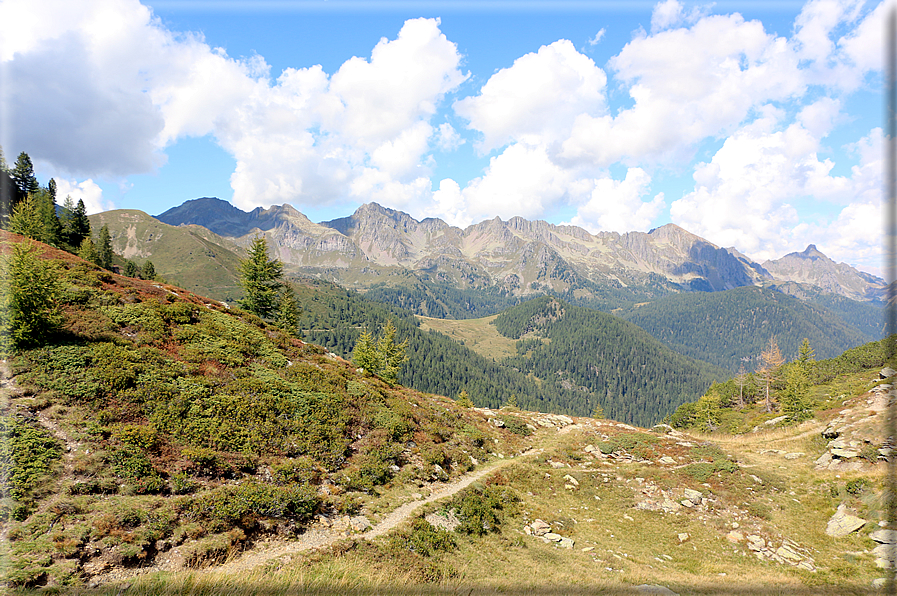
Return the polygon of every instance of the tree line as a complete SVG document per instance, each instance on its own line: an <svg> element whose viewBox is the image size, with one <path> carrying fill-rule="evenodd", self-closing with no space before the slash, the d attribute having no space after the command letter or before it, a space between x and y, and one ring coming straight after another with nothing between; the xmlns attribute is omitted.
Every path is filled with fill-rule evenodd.
<svg viewBox="0 0 897 596"><path fill-rule="evenodd" d="M102 226L95 241L83 199L79 198L76 203L70 195L66 196L61 207L57 203L57 182L51 177L46 186L42 186L35 176L33 162L26 152L21 152L12 167L8 166L0 146L0 225L7 230L74 254L98 266L111 271L116 269L111 236L107 225ZM148 260L140 266L129 260L124 260L124 265L118 269L120 274L154 280L157 276L153 264Z"/></svg>

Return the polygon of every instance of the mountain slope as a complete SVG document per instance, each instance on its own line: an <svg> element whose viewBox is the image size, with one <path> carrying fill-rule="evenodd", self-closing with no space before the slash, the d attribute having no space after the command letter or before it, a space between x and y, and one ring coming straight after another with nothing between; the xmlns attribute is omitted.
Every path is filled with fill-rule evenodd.
<svg viewBox="0 0 897 596"><path fill-rule="evenodd" d="M162 223L139 210L114 210L90 216L92 230L97 230L105 224L109 227L114 252L141 265L144 261L151 260L157 272L167 280L196 293L232 303L243 294L238 282L239 261L243 256L243 251L233 243L198 225L192 225L175 227Z"/></svg>
<svg viewBox="0 0 897 596"><path fill-rule="evenodd" d="M608 314L570 305L549 296L529 301L502 313L493 321L500 334L513 338L527 338L517 343L518 356L504 361L508 365L541 379L544 384L566 387L578 387L596 395L607 417L643 426L655 423L693 395L700 395L711 382L728 377L725 371L675 352L632 323Z"/></svg>
<svg viewBox="0 0 897 596"><path fill-rule="evenodd" d="M263 537L294 536L309 525L316 515L343 515L371 502L374 509L384 506L376 499L398 476L398 485L415 480L421 487L458 476L489 459L492 449L512 453L521 450L523 424L506 415L511 431L488 423L485 413L457 406L451 400L392 386L358 372L350 363L264 323L252 315L173 286L118 276L50 247L38 246L29 270L52 271L60 286L55 297L59 312L58 329L2 363L5 401L0 423L4 491L0 503L0 532L5 538L3 586L75 586L110 569L147 566L161 557L195 567L219 560ZM24 239L0 231L0 248L5 253Z"/></svg>
<svg viewBox="0 0 897 596"><path fill-rule="evenodd" d="M848 325L828 309L808 304L775 290L746 286L724 292L679 294L641 305L621 315L680 353L736 371L744 360L748 370L754 369L757 357L774 335L784 355L790 358L796 354L802 340L807 337L820 358L829 358L872 339Z"/></svg>

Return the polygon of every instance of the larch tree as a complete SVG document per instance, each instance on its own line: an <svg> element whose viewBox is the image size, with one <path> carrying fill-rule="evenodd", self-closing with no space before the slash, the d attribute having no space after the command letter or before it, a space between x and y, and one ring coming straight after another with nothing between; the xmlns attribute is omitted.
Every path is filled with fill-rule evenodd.
<svg viewBox="0 0 897 596"><path fill-rule="evenodd" d="M760 367L757 372L764 381L765 387L765 404L764 408L767 413L773 411L773 402L771 396L771 390L772 386L777 379L780 369L784 363L784 359L778 346L776 339L772 335L766 348L761 352L760 359Z"/></svg>

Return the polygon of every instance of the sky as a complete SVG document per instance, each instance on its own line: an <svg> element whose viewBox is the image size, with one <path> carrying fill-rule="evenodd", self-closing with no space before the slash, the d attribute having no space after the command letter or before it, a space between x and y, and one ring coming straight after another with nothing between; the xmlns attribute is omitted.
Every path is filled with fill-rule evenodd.
<svg viewBox="0 0 897 596"><path fill-rule="evenodd" d="M244 210L289 203L316 222L345 216L371 200L422 219L436 216L460 228L489 218L518 216L580 226L594 233L644 231L672 222L722 247L733 247L760 262L815 245L830 258L882 275L882 65L885 4L852 0L689 2L679 1L523 0L260 0L4 0L0 5L0 145L10 165L22 150L31 156L39 182L56 179L59 197L83 198L90 212L128 208L156 215L189 199L214 195Z"/></svg>

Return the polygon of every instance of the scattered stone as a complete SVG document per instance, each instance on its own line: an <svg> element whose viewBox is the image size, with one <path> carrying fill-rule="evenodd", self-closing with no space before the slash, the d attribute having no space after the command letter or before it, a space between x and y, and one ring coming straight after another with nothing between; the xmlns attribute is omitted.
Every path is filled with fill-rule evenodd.
<svg viewBox="0 0 897 596"><path fill-rule="evenodd" d="M795 452L793 453L788 453L783 457L788 460L792 460L797 459L805 455L804 453L800 452Z"/></svg>
<svg viewBox="0 0 897 596"><path fill-rule="evenodd" d="M491 424L496 427L504 427L505 425L504 421L500 419L496 418L491 418L487 421Z"/></svg>
<svg viewBox="0 0 897 596"><path fill-rule="evenodd" d="M551 531L551 526L547 523L540 519L536 519L530 526L534 535L538 536L542 536L547 533Z"/></svg>
<svg viewBox="0 0 897 596"><path fill-rule="evenodd" d="M885 578L878 578L874 580L873 579L872 586L874 589L881 589L885 588L887 583L887 579Z"/></svg>
<svg viewBox="0 0 897 596"><path fill-rule="evenodd" d="M684 494L685 498L692 502L693 504L698 505L702 502L703 494L699 491L687 488L684 488Z"/></svg>
<svg viewBox="0 0 897 596"><path fill-rule="evenodd" d="M352 529L357 532L365 532L373 527L372 523L364 516L356 516L351 518L350 518L349 522Z"/></svg>
<svg viewBox="0 0 897 596"><path fill-rule="evenodd" d="M834 515L830 519L825 530L827 535L834 537L844 537L864 526L867 521L849 513L844 504L841 504Z"/></svg>
<svg viewBox="0 0 897 596"><path fill-rule="evenodd" d="M565 480L570 484L574 486L574 487L578 487L579 486L579 482L573 477L568 474L563 477L564 481Z"/></svg>
<svg viewBox="0 0 897 596"><path fill-rule="evenodd" d="M733 530L726 534L726 538L729 542L736 543L740 543L744 539L744 535L736 530Z"/></svg>
<svg viewBox="0 0 897 596"><path fill-rule="evenodd" d="M776 554L784 559L798 562L804 559L803 555L795 550L791 546L784 544L776 550Z"/></svg>
<svg viewBox="0 0 897 596"><path fill-rule="evenodd" d="M564 537L553 532L548 532L544 534L541 537L547 541L558 542Z"/></svg>
<svg viewBox="0 0 897 596"><path fill-rule="evenodd" d="M568 467L568 465L562 462L558 462L550 460L549 459L548 464L554 469L558 469L566 467Z"/></svg>
<svg viewBox="0 0 897 596"><path fill-rule="evenodd" d="M747 535L748 547L752 550L759 550L765 547L765 540L761 537L757 535Z"/></svg>
<svg viewBox="0 0 897 596"><path fill-rule="evenodd" d="M653 426L650 430L653 432L661 434L667 434L674 430L672 426L665 424L661 423Z"/></svg>
<svg viewBox="0 0 897 596"><path fill-rule="evenodd" d="M833 426L829 425L822 432L822 437L828 439L837 439L840 435L840 431Z"/></svg>
<svg viewBox="0 0 897 596"><path fill-rule="evenodd" d="M874 531L870 534L870 538L874 541L883 544L897 544L897 530L880 529Z"/></svg>
<svg viewBox="0 0 897 596"><path fill-rule="evenodd" d="M680 596L668 588L660 585L655 585L643 584L635 587L636 592L643 594L648 594L666 596Z"/></svg>
<svg viewBox="0 0 897 596"><path fill-rule="evenodd" d="M682 499L680 502L681 505L688 508L692 508L695 506L693 502L688 499Z"/></svg>
<svg viewBox="0 0 897 596"><path fill-rule="evenodd" d="M583 553L584 552L590 552L594 550L596 548L594 547L586 547L581 549Z"/></svg>
<svg viewBox="0 0 897 596"><path fill-rule="evenodd" d="M885 367L880 371L879 375L881 379L886 379L897 374L897 371L889 367Z"/></svg>
<svg viewBox="0 0 897 596"><path fill-rule="evenodd" d="M592 453L596 451L596 449L594 445L588 444L584 449L584 451L588 453Z"/></svg>
<svg viewBox="0 0 897 596"><path fill-rule="evenodd" d="M756 476L757 475L750 474L749 476L754 482L759 484L763 484L763 480Z"/></svg>
<svg viewBox="0 0 897 596"><path fill-rule="evenodd" d="M435 527L441 528L451 532L456 530L461 525L461 521L457 517L454 509L447 512L443 512L439 513L435 512L430 513L425 516L425 520Z"/></svg>
<svg viewBox="0 0 897 596"><path fill-rule="evenodd" d="M689 538L689 534L687 533L680 533L679 532L678 537L680 543L687 541Z"/></svg>
<svg viewBox="0 0 897 596"><path fill-rule="evenodd" d="M562 548L573 549L575 545L575 541L570 538L564 537L557 541L558 546Z"/></svg>
<svg viewBox="0 0 897 596"><path fill-rule="evenodd" d="M836 458L844 459L848 459L857 457L861 454L857 451L852 449L840 448L832 448L830 451L832 456Z"/></svg>
<svg viewBox="0 0 897 596"><path fill-rule="evenodd" d="M675 459L669 456L662 456L658 461L659 463L667 465L672 465L676 463Z"/></svg>

